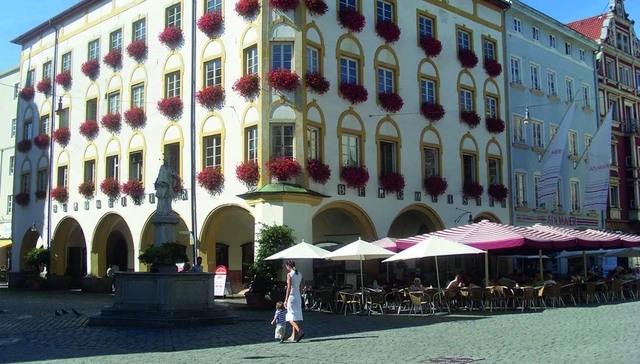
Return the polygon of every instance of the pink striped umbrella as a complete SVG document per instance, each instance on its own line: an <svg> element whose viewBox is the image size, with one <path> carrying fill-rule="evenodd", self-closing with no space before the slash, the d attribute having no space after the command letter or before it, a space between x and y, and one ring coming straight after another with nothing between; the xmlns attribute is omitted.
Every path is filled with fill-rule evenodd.
<svg viewBox="0 0 640 364"><path fill-rule="evenodd" d="M589 249L596 249L600 248L607 249L615 248L624 246L619 236L598 230L579 230L535 224L532 228L538 231L548 232L576 238L579 247Z"/></svg>
<svg viewBox="0 0 640 364"><path fill-rule="evenodd" d="M629 248L636 247L640 247L640 236L638 235L628 233L609 231L611 230L605 230L587 229L586 232L603 233L608 234L619 237L621 241L623 246Z"/></svg>
<svg viewBox="0 0 640 364"><path fill-rule="evenodd" d="M378 240L371 242L371 244L384 248L392 252L397 252L398 248L396 242L399 239L395 238L385 237Z"/></svg>

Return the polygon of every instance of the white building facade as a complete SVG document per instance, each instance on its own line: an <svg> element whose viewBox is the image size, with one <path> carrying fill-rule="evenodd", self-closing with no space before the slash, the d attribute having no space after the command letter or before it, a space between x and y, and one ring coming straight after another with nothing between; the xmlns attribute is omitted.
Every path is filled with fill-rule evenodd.
<svg viewBox="0 0 640 364"><path fill-rule="evenodd" d="M190 1L98 0L77 5L51 20L58 32L45 23L13 41L22 45L21 79L32 78L35 85L47 76L48 62L53 62L56 75L67 69L74 80L69 87L55 86L59 98L37 92L32 102L21 103L18 113L18 140L31 139L50 130L47 123L53 119L55 128L69 127L71 140L65 145L52 141L53 152L35 147L17 155L15 192L31 194L30 203L15 207L13 259L18 262L36 244L39 235L51 234L52 272L59 275L103 277L108 264L117 264L122 270L146 270L135 258L153 242L154 180L164 157L183 179L184 190L172 207L180 217L178 243L190 246L189 231L194 231L207 272L219 265L228 265L234 290L240 289L244 263L254 261L254 240L262 224L287 224L299 241L348 243L359 238L404 237L445 228L480 219L509 223L509 198L500 203L486 193L491 185L508 186L507 133L499 123L507 116L504 73L486 74L484 59L503 65L503 10L509 5L501 0L399 1L326 0L329 9L324 15L312 14L303 1L293 10L276 9L263 2L255 16L247 20L236 13L234 0L197 1L195 10ZM102 124L98 135L89 139L79 132L86 120L113 121L107 114L123 113L134 107L144 108L147 123L133 127L122 121L120 128L112 132ZM136 205L130 197L110 198L99 187L107 177L123 183L138 178L145 187L144 204ZM304 167L302 173L277 184L264 165L272 157L292 157ZM221 11L225 26L211 38L198 29L194 40L191 36L193 10L200 19L207 11ZM192 165L197 172L216 167L224 174L224 189L217 195L192 182ZM189 101L194 92L217 85L224 90L225 104L208 109L197 102L193 110ZM249 191L236 175L236 167L250 159L260 165L260 182ZM296 72L302 83L276 91L269 72L279 68ZM260 76L259 95L244 98L233 88L239 78L253 74ZM330 166L331 175L324 185L313 181L306 167L309 158ZM449 187L436 199L425 192L425 177L445 177ZM183 40L175 47L164 46L157 38L168 27L182 28ZM184 111L168 117L159 112L158 101L179 96ZM313 92L304 78L309 71L318 73L331 83L326 93ZM432 123L420 112L424 101L443 106L445 115ZM442 51L428 58L419 43L425 35L441 41ZM144 41L148 48L146 56L136 61L125 51L133 41ZM35 192L48 191L60 186L68 188L68 201L58 202ZM360 173L366 167L371 178L363 185L345 175L345 165ZM102 59L114 48L123 51L122 66L110 67ZM464 68L456 57L460 49L473 52L480 61ZM89 77L82 73L83 64L93 58L100 64L99 74ZM400 40L389 43L376 33L376 24L385 22L379 29L384 36L394 37L394 23L401 26ZM88 198L79 193L80 184L92 180L96 191ZM367 21L360 33L346 28L357 29L362 15ZM462 192L464 182L475 182L465 197ZM52 167L51 186L46 185L49 163ZM466 110L466 120L480 124L472 128L460 116ZM491 134L485 125L488 117L494 122ZM195 89L190 85L195 61ZM363 101L362 86L369 96ZM349 82L352 90L339 86ZM195 145L188 137L195 132ZM22 265L13 264L16 273Z"/></svg>

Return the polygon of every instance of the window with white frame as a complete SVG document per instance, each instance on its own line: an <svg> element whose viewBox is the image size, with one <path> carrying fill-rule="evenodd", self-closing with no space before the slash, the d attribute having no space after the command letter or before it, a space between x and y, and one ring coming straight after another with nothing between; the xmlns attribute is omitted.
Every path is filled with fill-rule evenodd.
<svg viewBox="0 0 640 364"><path fill-rule="evenodd" d="M10 156L9 161L9 168L8 175L13 175L15 170L15 158L14 156Z"/></svg>
<svg viewBox="0 0 640 364"><path fill-rule="evenodd" d="M23 140L31 140L33 137L33 122L30 118L29 120L25 120L23 126Z"/></svg>
<svg viewBox="0 0 640 364"><path fill-rule="evenodd" d="M319 59L319 50L316 48L311 46L307 46L306 57L307 55L306 64L308 73L309 72L316 72L316 73L320 72Z"/></svg>
<svg viewBox="0 0 640 364"><path fill-rule="evenodd" d="M129 179L136 179L142 182L143 164L143 156L141 151L136 151L129 154Z"/></svg>
<svg viewBox="0 0 640 364"><path fill-rule="evenodd" d="M578 138L577 132L573 131L569 131L568 138L569 155L572 156L577 156L579 155L578 150L577 138Z"/></svg>
<svg viewBox="0 0 640 364"><path fill-rule="evenodd" d="M206 0L205 11L207 13L217 11L221 11L222 9L222 0Z"/></svg>
<svg viewBox="0 0 640 364"><path fill-rule="evenodd" d="M165 75L165 98L176 97L180 97L181 82L180 71L175 71Z"/></svg>
<svg viewBox="0 0 640 364"><path fill-rule="evenodd" d="M565 42L565 54L571 56L572 54L572 47L571 43L567 42Z"/></svg>
<svg viewBox="0 0 640 364"><path fill-rule="evenodd" d="M424 163L424 169L425 177L439 176L440 174L439 161L439 157L440 153L439 149L431 147L423 147Z"/></svg>
<svg viewBox="0 0 640 364"><path fill-rule="evenodd" d="M496 55L495 50L496 46L494 42L485 39L484 41L483 39L483 45L484 59L487 60L496 60Z"/></svg>
<svg viewBox="0 0 640 364"><path fill-rule="evenodd" d="M271 157L284 157L293 158L294 154L294 134L295 128L293 124L276 124L271 126Z"/></svg>
<svg viewBox="0 0 640 364"><path fill-rule="evenodd" d="M122 31L123 30L119 29L109 34L110 35L110 39L109 43L110 43L109 49L112 50L122 50Z"/></svg>
<svg viewBox="0 0 640 364"><path fill-rule="evenodd" d="M531 88L535 90L540 90L540 73L539 66L532 64L531 63L530 68Z"/></svg>
<svg viewBox="0 0 640 364"><path fill-rule="evenodd" d="M556 193L554 203L554 210L558 210L562 211L563 210L562 199L562 180L563 179L559 178L558 179L556 187Z"/></svg>
<svg viewBox="0 0 640 364"><path fill-rule="evenodd" d="M419 15L419 35L421 38L424 37L428 37L435 38L434 29L434 20L431 18L427 17L423 15Z"/></svg>
<svg viewBox="0 0 640 364"><path fill-rule="evenodd" d="M540 148L544 148L544 145L542 129L543 126L541 122L540 122L535 121L531 123L532 127L532 139L533 147Z"/></svg>
<svg viewBox="0 0 640 364"><path fill-rule="evenodd" d="M620 207L619 200L619 189L618 185L611 185L609 189L609 204L611 208L618 208Z"/></svg>
<svg viewBox="0 0 640 364"><path fill-rule="evenodd" d="M549 95L553 96L557 96L556 81L556 73L552 71L548 71L547 74L548 85L548 89Z"/></svg>
<svg viewBox="0 0 640 364"><path fill-rule="evenodd" d="M141 19L133 23L132 38L133 41L138 41L140 40L145 41L146 39L146 19Z"/></svg>
<svg viewBox="0 0 640 364"><path fill-rule="evenodd" d="M140 84L133 85L131 89L131 106L133 107L144 108L145 104L144 93L144 84L142 83L138 83Z"/></svg>
<svg viewBox="0 0 640 364"><path fill-rule="evenodd" d="M312 126L307 126L307 156L309 159L320 160L322 156L321 151L321 133L319 128Z"/></svg>
<svg viewBox="0 0 640 364"><path fill-rule="evenodd" d="M618 161L617 144L611 144L610 155L610 165L612 166L616 166L618 165Z"/></svg>
<svg viewBox="0 0 640 364"><path fill-rule="evenodd" d="M52 63L53 62L49 61L45 63L44 62L43 67L42 78L51 80L52 78Z"/></svg>
<svg viewBox="0 0 640 364"><path fill-rule="evenodd" d="M222 135L218 134L203 137L203 152L204 168L212 168L221 167L222 159L222 155L221 157L222 149L221 136Z"/></svg>
<svg viewBox="0 0 640 364"><path fill-rule="evenodd" d="M511 57L510 61L511 67L510 66L511 74L511 82L518 84L522 84L521 74L520 73L520 60L519 58Z"/></svg>
<svg viewBox="0 0 640 364"><path fill-rule="evenodd" d="M430 79L422 78L420 83L421 91L421 98L422 102L428 102L433 103L437 102L436 97L436 82Z"/></svg>
<svg viewBox="0 0 640 364"><path fill-rule="evenodd" d="M13 195L8 195L7 198L7 215L11 215L12 214L13 200Z"/></svg>
<svg viewBox="0 0 640 364"><path fill-rule="evenodd" d="M556 49L556 38L555 36L550 34L549 37L549 47Z"/></svg>
<svg viewBox="0 0 640 364"><path fill-rule="evenodd" d="M539 174L535 174L534 177L534 198L535 208L539 208L544 206L541 206L541 202L539 196L538 191L540 179L540 175Z"/></svg>
<svg viewBox="0 0 640 364"><path fill-rule="evenodd" d="M580 201L580 185L579 181L570 181L571 206L571 211L577 212L581 210Z"/></svg>
<svg viewBox="0 0 640 364"><path fill-rule="evenodd" d="M495 158L488 158L487 162L488 168L489 185L496 185L501 184L501 175L500 160Z"/></svg>
<svg viewBox="0 0 640 364"><path fill-rule="evenodd" d="M633 87L633 82L631 68L627 66L620 65L619 68L619 74L620 82L624 85L628 86L629 87Z"/></svg>
<svg viewBox="0 0 640 364"><path fill-rule="evenodd" d="M64 187L68 186L68 166L64 165L66 166L59 166L57 169L57 186L60 187Z"/></svg>
<svg viewBox="0 0 640 364"><path fill-rule="evenodd" d="M354 59L343 57L342 56L340 62L341 65L340 70L340 74L341 82L348 82L359 83L358 72L358 61Z"/></svg>
<svg viewBox="0 0 640 364"><path fill-rule="evenodd" d="M347 8L354 10L359 11L357 4L357 0L340 0L339 5L339 7L340 9Z"/></svg>
<svg viewBox="0 0 640 364"><path fill-rule="evenodd" d="M532 39L539 42L540 40L540 31L538 27L533 26L532 29Z"/></svg>
<svg viewBox="0 0 640 364"><path fill-rule="evenodd" d="M613 60L606 60L605 64L606 66L606 77L607 77L612 80L617 80L615 66L615 64Z"/></svg>
<svg viewBox="0 0 640 364"><path fill-rule="evenodd" d="M471 36L469 32L462 30L458 30L457 33L458 50L470 50L471 48Z"/></svg>
<svg viewBox="0 0 640 364"><path fill-rule="evenodd" d="M393 22L394 8L393 4L387 1L378 0L377 2L376 9L377 21L380 22L388 21Z"/></svg>
<svg viewBox="0 0 640 364"><path fill-rule="evenodd" d="M616 32L616 45L618 49L628 54L630 54L630 48L629 37L628 35L621 32Z"/></svg>
<svg viewBox="0 0 640 364"><path fill-rule="evenodd" d="M272 66L271 64L272 69L285 69L290 70L292 69L293 51L293 43L272 43L271 46Z"/></svg>
<svg viewBox="0 0 640 364"><path fill-rule="evenodd" d="M68 53L63 54L61 59L62 67L61 66L62 71L71 71L72 63L72 53L70 52L66 52Z"/></svg>
<svg viewBox="0 0 640 364"><path fill-rule="evenodd" d="M179 3L168 7L165 11L165 28L172 27L176 27L181 28L181 4Z"/></svg>
<svg viewBox="0 0 640 364"><path fill-rule="evenodd" d="M14 83L13 88L13 100L16 100L18 98L20 90L20 84L18 83Z"/></svg>
<svg viewBox="0 0 640 364"><path fill-rule="evenodd" d="M120 91L116 91L111 93L108 95L108 113L113 114L120 112Z"/></svg>
<svg viewBox="0 0 640 364"><path fill-rule="evenodd" d="M612 110L612 120L618 121L620 120L618 114L618 104L617 100L611 100L609 101L610 105L610 109Z"/></svg>
<svg viewBox="0 0 640 364"><path fill-rule="evenodd" d="M27 72L25 87L28 86L33 86L35 81L35 70L32 69Z"/></svg>
<svg viewBox="0 0 640 364"><path fill-rule="evenodd" d="M88 44L88 60L99 59L100 55L99 39L95 39L97 40L90 41Z"/></svg>
<svg viewBox="0 0 640 364"><path fill-rule="evenodd" d="M258 153L258 133L257 126L253 126L245 129L246 160L251 161L257 161Z"/></svg>
<svg viewBox="0 0 640 364"><path fill-rule="evenodd" d="M118 180L119 176L119 160L117 155L112 155L114 156L108 156L106 159L106 169L105 173L107 178L112 178Z"/></svg>
<svg viewBox="0 0 640 364"><path fill-rule="evenodd" d="M222 65L220 57L212 60L205 62L204 66L205 76L205 87L217 86L222 84L222 69L221 67Z"/></svg>
<svg viewBox="0 0 640 364"><path fill-rule="evenodd" d="M477 182L477 172L476 167L477 163L477 159L476 155L464 153L463 156L463 179L464 177L463 183L472 182Z"/></svg>
<svg viewBox="0 0 640 364"><path fill-rule="evenodd" d="M514 32L519 33L521 34L522 32L521 20L516 18L514 18L513 23L513 28Z"/></svg>
<svg viewBox="0 0 640 364"><path fill-rule="evenodd" d="M356 135L348 134L343 133L341 139L342 149L341 154L341 162L343 166L360 166L360 136Z"/></svg>
<svg viewBox="0 0 640 364"><path fill-rule="evenodd" d="M487 96L485 99L485 111L487 115L487 116L495 118L498 117L498 109L497 100L495 97Z"/></svg>
<svg viewBox="0 0 640 364"><path fill-rule="evenodd" d="M585 55L585 51L584 49L580 49L579 52L579 57L580 61L584 62L586 59Z"/></svg>
<svg viewBox="0 0 640 364"><path fill-rule="evenodd" d="M36 174L37 182L36 191L40 191L44 192L48 190L48 177L49 179L48 170L46 169L41 169L37 171L37 176Z"/></svg>
<svg viewBox="0 0 640 364"><path fill-rule="evenodd" d="M49 134L50 126L50 115L48 114L44 115L43 114L40 118L40 131L39 129L40 134Z"/></svg>
<svg viewBox="0 0 640 364"><path fill-rule="evenodd" d="M69 126L69 107L62 109L62 112L58 114L58 128L68 128Z"/></svg>
<svg viewBox="0 0 640 364"><path fill-rule="evenodd" d="M380 170L379 172L381 176L385 175L389 173L396 172L396 143L387 141L380 141L379 144Z"/></svg>
<svg viewBox="0 0 640 364"><path fill-rule="evenodd" d="M249 74L258 73L258 53L257 46L255 45L250 47L249 47L244 50L245 70L245 74Z"/></svg>
<svg viewBox="0 0 640 364"><path fill-rule="evenodd" d="M97 98L93 98L86 101L85 114L85 120L90 120L97 121Z"/></svg>
<svg viewBox="0 0 640 364"><path fill-rule="evenodd" d="M15 138L17 129L17 119L15 118L12 119L11 128L10 137L13 138Z"/></svg>
<svg viewBox="0 0 640 364"><path fill-rule="evenodd" d="M470 91L465 89L461 89L460 92L460 105L461 111L473 111L473 93Z"/></svg>
<svg viewBox="0 0 640 364"><path fill-rule="evenodd" d="M526 143L524 133L524 126L522 117L514 115L512 116L513 132L513 141L516 143L524 144Z"/></svg>
<svg viewBox="0 0 640 364"><path fill-rule="evenodd" d="M96 178L95 177L95 173L96 161L95 159L91 159L84 162L84 181L90 181L95 183Z"/></svg>
<svg viewBox="0 0 640 364"><path fill-rule="evenodd" d="M526 192L525 188L526 174L521 172L515 172L515 201L516 207L527 207L526 198Z"/></svg>
<svg viewBox="0 0 640 364"><path fill-rule="evenodd" d="M582 91L584 103L584 107L589 108L590 108L591 104L590 96L590 89L588 85L584 85L583 83L582 87Z"/></svg>
<svg viewBox="0 0 640 364"><path fill-rule="evenodd" d="M26 192L26 193L30 192L31 188L31 173L22 173L21 178L21 192ZM45 190L42 191L46 191L46 188Z"/></svg>
<svg viewBox="0 0 640 364"><path fill-rule="evenodd" d="M378 67L378 92L381 93L390 92L394 92L394 78L393 71L382 67Z"/></svg>
<svg viewBox="0 0 640 364"><path fill-rule="evenodd" d="M573 101L574 95L574 82L572 79L568 78L567 77L565 81L566 95L566 102Z"/></svg>

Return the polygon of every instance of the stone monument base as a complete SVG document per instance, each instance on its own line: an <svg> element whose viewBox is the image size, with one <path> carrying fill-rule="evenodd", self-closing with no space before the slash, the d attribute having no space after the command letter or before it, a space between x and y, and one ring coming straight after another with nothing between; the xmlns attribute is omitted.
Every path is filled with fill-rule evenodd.
<svg viewBox="0 0 640 364"><path fill-rule="evenodd" d="M117 272L116 277L115 297L113 307L109 307L102 310L100 315L89 318L89 325L104 326L171 327L229 324L234 323L234 317L230 316L225 309L214 306L214 274L208 273L167 273Z"/></svg>

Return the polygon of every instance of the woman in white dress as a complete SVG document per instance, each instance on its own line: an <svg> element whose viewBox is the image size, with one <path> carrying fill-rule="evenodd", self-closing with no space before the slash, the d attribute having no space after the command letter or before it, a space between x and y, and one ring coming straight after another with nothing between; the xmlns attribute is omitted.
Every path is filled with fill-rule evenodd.
<svg viewBox="0 0 640 364"><path fill-rule="evenodd" d="M304 337L305 333L300 330L299 322L303 321L302 304L302 290L304 286L304 280L301 273L297 271L294 260L288 260L285 265L288 271L287 278L287 283L286 298L284 302L285 307L287 310L286 317L286 321L290 323L293 329L292 334L288 341L294 341L299 342Z"/></svg>

